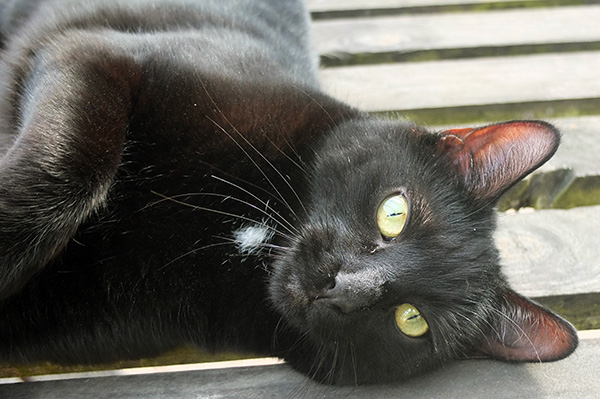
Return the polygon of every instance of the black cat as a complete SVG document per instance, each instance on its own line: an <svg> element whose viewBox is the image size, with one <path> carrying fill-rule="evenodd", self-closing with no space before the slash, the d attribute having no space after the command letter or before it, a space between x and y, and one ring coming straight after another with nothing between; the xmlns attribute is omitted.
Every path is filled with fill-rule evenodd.
<svg viewBox="0 0 600 399"><path fill-rule="evenodd" d="M406 378L458 357L488 356L514 361L547 361L568 356L578 344L575 331L567 322L510 290L502 273L493 240L495 200L509 187L547 160L559 145L559 132L544 122L518 121L477 128L432 133L410 123L380 120L330 98L318 89L316 58L310 50L307 12L300 1L22 0L1 3L2 49L0 112L3 150L0 166L0 359L3 363L42 360L83 363L149 356L178 345L192 343L209 350L233 350L284 357L293 367L324 383L368 383Z"/></svg>

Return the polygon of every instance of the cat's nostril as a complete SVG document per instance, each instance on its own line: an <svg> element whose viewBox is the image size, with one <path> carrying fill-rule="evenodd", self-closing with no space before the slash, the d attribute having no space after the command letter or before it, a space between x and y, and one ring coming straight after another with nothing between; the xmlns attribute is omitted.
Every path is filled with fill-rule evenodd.
<svg viewBox="0 0 600 399"><path fill-rule="evenodd" d="M337 291L336 288L337 285L335 276L329 275L327 279L322 287L320 292L315 296L315 299L331 298L336 296L339 289Z"/></svg>
<svg viewBox="0 0 600 399"><path fill-rule="evenodd" d="M331 276L329 279L329 280L325 287L325 290L331 290L335 288L336 286L336 281L335 277Z"/></svg>
<svg viewBox="0 0 600 399"><path fill-rule="evenodd" d="M323 289L321 293L314 298L321 303L334 308L344 313L351 313L363 307L364 301L360 294L351 290L348 290L348 281L338 275L331 278L327 287Z"/></svg>

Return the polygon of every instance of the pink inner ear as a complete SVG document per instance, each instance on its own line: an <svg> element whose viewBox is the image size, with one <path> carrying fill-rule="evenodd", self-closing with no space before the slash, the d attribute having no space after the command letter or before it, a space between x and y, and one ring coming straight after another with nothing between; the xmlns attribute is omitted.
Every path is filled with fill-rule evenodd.
<svg viewBox="0 0 600 399"><path fill-rule="evenodd" d="M471 129L453 129L442 132L442 136L437 146L437 153L449 157L455 166L458 173L462 175L468 188L477 196L481 198L488 198L498 196L513 184L545 162L555 152L560 140L558 131L547 123L535 121L515 121Z"/></svg>
<svg viewBox="0 0 600 399"><path fill-rule="evenodd" d="M509 290L505 293L506 306L501 310L503 314L498 321L495 330L491 332L482 344L482 351L496 358L512 361L550 361L562 359L574 351L578 342L576 331L568 322L547 310Z"/></svg>

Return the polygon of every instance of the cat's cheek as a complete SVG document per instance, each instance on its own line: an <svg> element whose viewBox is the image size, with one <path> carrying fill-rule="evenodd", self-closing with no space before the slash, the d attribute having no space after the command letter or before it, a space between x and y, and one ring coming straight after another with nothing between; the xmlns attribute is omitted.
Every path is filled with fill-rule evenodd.
<svg viewBox="0 0 600 399"><path fill-rule="evenodd" d="M293 273L286 274L278 273L272 280L270 284L271 300L276 309L285 319L288 323L300 331L307 332L316 337L331 334L331 328L337 324L339 315L334 314L330 306L320 303L315 299L315 295L311 295L297 275Z"/></svg>
<svg viewBox="0 0 600 399"><path fill-rule="evenodd" d="M305 322L305 310L308 305L308 299L303 293L302 286L297 276L289 272L288 268L281 264L275 264L275 270L270 279L269 284L270 300L275 309L290 323L300 328Z"/></svg>
<svg viewBox="0 0 600 399"><path fill-rule="evenodd" d="M291 275L282 287L287 301L289 305L297 309L304 308L309 305L309 301L307 297L304 293L302 286L299 280L295 275Z"/></svg>

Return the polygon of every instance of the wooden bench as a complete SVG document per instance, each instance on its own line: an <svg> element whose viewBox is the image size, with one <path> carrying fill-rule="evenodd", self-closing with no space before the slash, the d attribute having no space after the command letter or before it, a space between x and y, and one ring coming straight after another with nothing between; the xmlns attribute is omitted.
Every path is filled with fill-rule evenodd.
<svg viewBox="0 0 600 399"><path fill-rule="evenodd" d="M564 133L562 146L552 160L524 182L511 189L499 206L499 228L496 236L510 283L519 291L560 312L580 329L581 346L573 356L556 363L514 365L491 361L463 361L404 384L370 387L335 388L317 385L273 359L162 368L120 370L98 373L33 377L26 384L19 378L0 379L0 398L103 398L314 397L381 398L412 397L477 398L481 397L524 398L555 397L579 399L597 397L600 390L600 144L600 6L598 1L553 0L307 0L314 18L314 40L325 68L321 74L324 89L334 96L375 113L394 117L409 117L428 126L466 126L507 119L540 118L554 122Z"/></svg>

